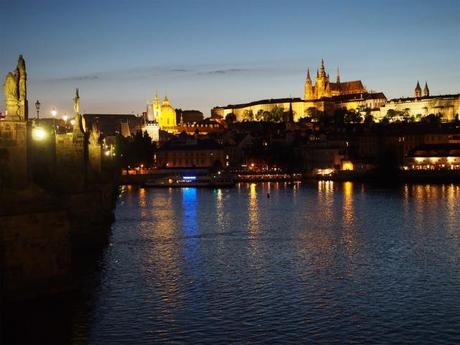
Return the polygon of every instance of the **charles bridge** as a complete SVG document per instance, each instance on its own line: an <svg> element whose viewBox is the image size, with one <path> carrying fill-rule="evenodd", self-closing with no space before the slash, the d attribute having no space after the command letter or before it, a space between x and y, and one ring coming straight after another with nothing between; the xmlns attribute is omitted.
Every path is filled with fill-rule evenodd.
<svg viewBox="0 0 460 345"><path fill-rule="evenodd" d="M91 252L99 252L106 242L113 216L113 211L116 192L116 169L111 159L103 154L103 144L96 128L85 128L80 109L80 98L77 90L74 100L74 124L72 130L58 131L56 124L39 118L39 101L36 102L37 118L31 120L27 95L27 77L25 61L21 54L15 71L7 74L4 84L6 116L0 120L0 244L2 280L2 292L5 301L11 302L53 294L75 289L77 282L72 280L72 273Z"/></svg>

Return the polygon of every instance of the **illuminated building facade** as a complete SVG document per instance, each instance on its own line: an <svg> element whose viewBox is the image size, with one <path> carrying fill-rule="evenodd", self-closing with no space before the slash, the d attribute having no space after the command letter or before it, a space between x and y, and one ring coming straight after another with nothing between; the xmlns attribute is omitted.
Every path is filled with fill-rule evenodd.
<svg viewBox="0 0 460 345"><path fill-rule="evenodd" d="M336 83L330 82L329 74L325 70L324 62L322 59L319 71L317 70L314 84L310 76L310 71L308 68L305 86L304 98L306 101L313 100L318 100L324 98L329 98L334 96L338 96L356 94L362 94L367 93L367 91L360 80L343 82L340 81L340 73L338 69L337 70Z"/></svg>
<svg viewBox="0 0 460 345"><path fill-rule="evenodd" d="M335 110L345 108L349 110L353 109L368 108L377 112L380 107L384 105L387 100L384 94L380 92L368 92L360 80L341 82L339 71L337 71L337 75L336 82L330 82L329 74L326 71L323 60L316 74L314 82L311 78L309 68L307 71L307 75L304 87L304 98L285 98L261 100L249 103L228 105L224 107L214 107L211 112L215 118L225 118L228 114L233 113L236 117L237 122L247 119L247 114L250 113L254 115L254 120L261 120L256 115L261 112L269 112L276 108L279 108L286 112L292 109L294 121L298 121L300 118L311 117L312 112L323 112L329 115L333 115Z"/></svg>
<svg viewBox="0 0 460 345"><path fill-rule="evenodd" d="M432 144L430 145L422 145L415 148L410 152L404 161L403 170L460 170L460 144Z"/></svg>
<svg viewBox="0 0 460 345"><path fill-rule="evenodd" d="M196 140L194 139L187 139L183 140L170 141L162 145L157 152L157 166L161 168L207 168L215 166L223 167L225 162L224 147L213 140L209 139Z"/></svg>
<svg viewBox="0 0 460 345"><path fill-rule="evenodd" d="M157 123L160 130L171 132L176 132L176 127L177 123L176 118L176 113L175 109L171 106L167 97L166 96L161 104L157 95L155 95L153 101L147 105L146 119L146 123L149 124ZM151 126L151 128L146 128L147 133L149 129L151 130L157 130Z"/></svg>
<svg viewBox="0 0 460 345"><path fill-rule="evenodd" d="M441 121L448 122L458 119L460 112L460 94L430 96L429 90L427 84L425 84L423 95L419 84L417 82L417 86L415 90L415 97L392 99L385 103L380 109L378 120L382 119L391 111L408 116L413 117L417 121L431 114L435 115L440 117Z"/></svg>

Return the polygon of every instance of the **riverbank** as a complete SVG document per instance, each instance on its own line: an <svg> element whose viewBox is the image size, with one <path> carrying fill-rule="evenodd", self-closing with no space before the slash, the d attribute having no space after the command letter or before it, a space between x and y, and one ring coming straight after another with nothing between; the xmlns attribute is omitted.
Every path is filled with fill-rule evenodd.
<svg viewBox="0 0 460 345"><path fill-rule="evenodd" d="M268 174L262 173L258 174L252 173L237 173L233 174L233 179L235 183L242 182L287 182L310 181L328 180L346 182L344 181L371 183L433 183L437 184L448 183L455 183L460 182L460 172L454 171L410 171L390 172L370 171L365 173L353 171L342 171L331 174L323 175L315 175L303 173L288 173ZM159 174L153 173L149 174L122 175L119 182L122 185L130 185L145 186L147 182L158 178ZM168 176L163 171L161 176Z"/></svg>

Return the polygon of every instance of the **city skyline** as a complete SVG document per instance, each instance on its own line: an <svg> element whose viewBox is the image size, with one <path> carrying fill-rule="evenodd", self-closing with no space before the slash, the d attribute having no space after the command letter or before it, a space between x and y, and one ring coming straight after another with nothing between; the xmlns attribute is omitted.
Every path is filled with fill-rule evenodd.
<svg viewBox="0 0 460 345"><path fill-rule="evenodd" d="M64 4L54 1L7 1L0 4L0 20L4 29L1 36L0 71L4 76L20 54L24 54L29 72L29 101L39 99L43 105L41 113L46 117L54 106L62 113L71 113L74 88L81 88L82 112L141 113L156 92L161 97L168 95L174 108L197 109L209 116L211 107L269 98L302 97L307 67L314 71L323 57L331 78L335 78L336 67L340 67L342 80L362 79L368 89L384 92L388 98L412 96L417 80L421 83L427 81L433 94L459 93L458 61L460 49L456 44L460 6L457 1L444 1L435 7L431 1L398 3L394 1L386 1L375 4L359 1L322 4L289 1L283 4L273 1L237 2L230 6L227 2L192 1L188 2L138 1L135 7L127 1L89 3L85 1Z"/></svg>

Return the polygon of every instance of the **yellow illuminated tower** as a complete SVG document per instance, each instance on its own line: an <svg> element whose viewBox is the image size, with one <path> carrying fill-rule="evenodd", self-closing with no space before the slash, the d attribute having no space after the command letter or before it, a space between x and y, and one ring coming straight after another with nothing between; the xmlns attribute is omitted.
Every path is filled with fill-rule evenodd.
<svg viewBox="0 0 460 345"><path fill-rule="evenodd" d="M329 77L326 73L325 70L324 61L322 58L321 62L319 74L315 82L315 87L316 99L320 99L323 97L330 97L331 95L329 81Z"/></svg>
<svg viewBox="0 0 460 345"><path fill-rule="evenodd" d="M304 98L306 100L310 100L314 99L314 94L312 82L309 69L307 69L307 73L305 85Z"/></svg>
<svg viewBox="0 0 460 345"><path fill-rule="evenodd" d="M159 99L157 94L155 94L153 101L153 111L154 121L158 123L161 115L161 107Z"/></svg>

